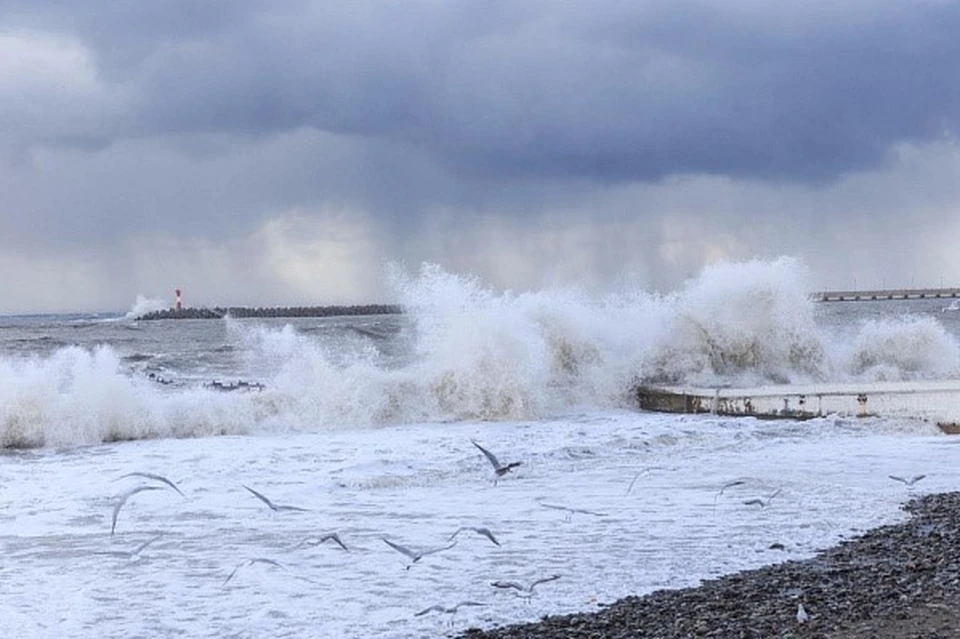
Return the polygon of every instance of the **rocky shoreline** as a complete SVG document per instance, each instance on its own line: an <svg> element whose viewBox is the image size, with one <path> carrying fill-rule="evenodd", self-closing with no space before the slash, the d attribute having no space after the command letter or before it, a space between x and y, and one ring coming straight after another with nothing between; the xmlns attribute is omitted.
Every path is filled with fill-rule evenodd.
<svg viewBox="0 0 960 639"><path fill-rule="evenodd" d="M472 628L460 636L466 639L597 639L645 638L664 639L697 637L754 639L767 638L884 639L942 639L960 637L960 492L920 496L902 507L913 515L904 523L877 528L803 561L792 561L705 581L699 587L654 592L642 597L626 597L597 612L544 617L540 622L484 630ZM810 616L803 622L798 621L798 605Z"/></svg>

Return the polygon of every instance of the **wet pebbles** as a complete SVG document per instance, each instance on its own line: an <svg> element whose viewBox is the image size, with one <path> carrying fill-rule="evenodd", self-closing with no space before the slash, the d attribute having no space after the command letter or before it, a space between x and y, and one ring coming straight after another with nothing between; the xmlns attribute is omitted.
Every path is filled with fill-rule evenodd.
<svg viewBox="0 0 960 639"><path fill-rule="evenodd" d="M706 581L696 588L655 592L642 597L628 597L607 606L599 612L545 617L538 622L486 630L470 629L461 636L469 639L598 638L685 638L689 637L754 638L820 637L836 639L933 638L960 637L960 493L946 493L917 498L904 506L913 516L905 523L879 528L823 552L809 560L788 562ZM803 623L798 622L797 613L800 602L810 617Z"/></svg>

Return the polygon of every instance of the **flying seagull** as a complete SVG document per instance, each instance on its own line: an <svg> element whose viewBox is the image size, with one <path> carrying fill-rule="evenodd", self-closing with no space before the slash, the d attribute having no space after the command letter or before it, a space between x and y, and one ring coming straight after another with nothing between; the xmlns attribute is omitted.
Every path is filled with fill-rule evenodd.
<svg viewBox="0 0 960 639"><path fill-rule="evenodd" d="M758 505L762 507L769 505L770 501L780 493L782 489L778 489L766 498L767 499L755 498L742 502L746 505Z"/></svg>
<svg viewBox="0 0 960 639"><path fill-rule="evenodd" d="M462 601L453 606L447 607L438 604L429 607L414 614L417 617L425 615L431 612L440 612L450 614L455 614L461 607L474 606L483 606L488 605L483 603L471 601Z"/></svg>
<svg viewBox="0 0 960 639"><path fill-rule="evenodd" d="M490 584L495 588L504 589L513 589L517 591L520 596L532 596L534 593L534 589L537 585L559 579L562 575L554 574L554 575L536 580L526 586L514 581L495 581Z"/></svg>
<svg viewBox="0 0 960 639"><path fill-rule="evenodd" d="M285 566L274 560L267 558L252 558L239 563L223 582L222 586L225 586L234 576L240 568L258 563L262 563L271 565L285 569Z"/></svg>
<svg viewBox="0 0 960 639"><path fill-rule="evenodd" d="M130 559L137 558L139 555L145 548L164 536L164 532L149 539L130 551L122 551L118 550L106 551L99 551L94 554L101 555L107 555Z"/></svg>
<svg viewBox="0 0 960 639"><path fill-rule="evenodd" d="M141 492L153 490L160 490L160 488L156 486L139 486L123 494L115 505L113 511L112 517L111 534L112 536L114 534L118 516L121 509L130 497Z"/></svg>
<svg viewBox="0 0 960 639"><path fill-rule="evenodd" d="M717 501L719 497L723 495L723 494L726 489L742 485L746 483L746 480L734 480L723 484L715 495L714 500L714 508L716 507Z"/></svg>
<svg viewBox="0 0 960 639"><path fill-rule="evenodd" d="M447 541L452 540L464 531L472 531L478 534L486 537L497 546L501 545L499 541L495 537L488 527L461 527L449 537Z"/></svg>
<svg viewBox="0 0 960 639"><path fill-rule="evenodd" d="M520 466L523 463L518 461L502 465L498 460L494 454L487 450L475 441L471 440L474 445L479 449L492 465L497 478L501 477L512 470L512 469Z"/></svg>
<svg viewBox="0 0 960 639"><path fill-rule="evenodd" d="M273 511L277 512L282 511L295 511L306 512L308 509L287 505L281 505L275 504L265 496L257 491L245 485L242 486L269 507Z"/></svg>
<svg viewBox="0 0 960 639"><path fill-rule="evenodd" d="M411 565L417 562L425 556L447 550L455 546L457 541L445 546L415 551L401 545L393 542L384 537L382 539L387 545L411 559ZM406 567L409 569L409 565Z"/></svg>
<svg viewBox="0 0 960 639"><path fill-rule="evenodd" d="M167 485L184 497L185 496L175 483L163 476L156 474L145 472L131 472L118 477L117 480L129 477L141 477L161 482Z"/></svg>
<svg viewBox="0 0 960 639"><path fill-rule="evenodd" d="M336 532L332 532L321 535L319 538L308 538L302 541L296 548L300 548L304 546L316 546L324 543L324 542L332 540L344 550L348 551L348 549Z"/></svg>
<svg viewBox="0 0 960 639"><path fill-rule="evenodd" d="M919 481L925 478L926 474L921 474L909 478L905 478L900 476L890 475L889 474L889 478L903 483L908 487L913 485Z"/></svg>

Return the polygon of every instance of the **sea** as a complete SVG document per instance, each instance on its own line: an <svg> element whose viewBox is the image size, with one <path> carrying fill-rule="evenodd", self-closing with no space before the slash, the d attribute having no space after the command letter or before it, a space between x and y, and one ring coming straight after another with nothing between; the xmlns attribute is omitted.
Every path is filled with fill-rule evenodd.
<svg viewBox="0 0 960 639"><path fill-rule="evenodd" d="M713 265L671 292L623 288L599 293L569 287L520 292L497 290L476 278L429 265L391 284L404 314L354 317L139 321L137 308L119 313L0 316L0 637L435 637L565 613L594 611L624 596L689 586L733 572L809 556L870 529L906 518L901 506L913 496L960 486L960 439L921 419L831 416L802 421L653 413L638 409L634 390L641 384L706 386L956 379L960 374L960 312L948 310L949 300L813 302L812 276L797 260L782 259ZM521 464L498 476L484 449L502 465ZM796 601L784 599L785 614L795 615ZM817 601L806 600L808 613L817 615Z"/></svg>

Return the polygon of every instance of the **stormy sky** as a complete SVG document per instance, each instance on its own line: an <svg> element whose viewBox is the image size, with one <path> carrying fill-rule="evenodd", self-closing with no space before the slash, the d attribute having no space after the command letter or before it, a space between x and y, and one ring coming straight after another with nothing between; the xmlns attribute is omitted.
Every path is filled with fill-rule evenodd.
<svg viewBox="0 0 960 639"><path fill-rule="evenodd" d="M414 273L424 261L515 291L570 284L596 291L625 286L668 291L710 262L791 255L805 262L822 288L960 284L960 4L957 0L717 1L357 0L338 2L243 0L2 0L0 15L0 312L127 309L138 294L168 299L179 285L192 305L390 302L383 274L391 262Z"/></svg>

